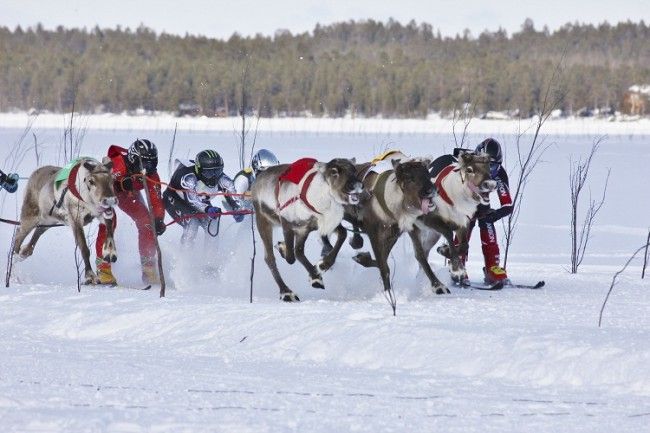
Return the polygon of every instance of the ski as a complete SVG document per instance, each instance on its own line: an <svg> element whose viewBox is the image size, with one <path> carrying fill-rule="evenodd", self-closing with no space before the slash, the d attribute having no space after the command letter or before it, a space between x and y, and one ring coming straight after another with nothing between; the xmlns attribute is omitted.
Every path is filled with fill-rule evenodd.
<svg viewBox="0 0 650 433"><path fill-rule="evenodd" d="M545 285L545 281L541 280L534 284L529 285L527 284L516 284L509 282L504 286L508 288L529 289L539 289L543 287Z"/></svg>
<svg viewBox="0 0 650 433"><path fill-rule="evenodd" d="M143 287L126 286L118 284L99 284L94 287L104 287L108 288L125 289L137 290L146 291L151 289L153 285L147 285Z"/></svg>
<svg viewBox="0 0 650 433"><path fill-rule="evenodd" d="M465 281L456 285L458 287L479 290L483 290L494 291L503 289L504 285L504 281L501 281L491 284L482 283L469 281Z"/></svg>

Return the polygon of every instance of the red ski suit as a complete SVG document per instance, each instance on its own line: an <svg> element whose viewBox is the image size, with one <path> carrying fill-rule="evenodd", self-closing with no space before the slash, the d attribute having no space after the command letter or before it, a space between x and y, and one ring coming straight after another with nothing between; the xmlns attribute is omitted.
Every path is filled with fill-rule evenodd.
<svg viewBox="0 0 650 433"><path fill-rule="evenodd" d="M140 173L130 172L126 163L127 150L113 144L108 150L108 156L113 162L112 172L114 180L114 186L119 208L134 220L137 228L138 234L139 253L143 264L155 262L155 246L154 233L150 225L149 217L146 204L140 191L145 188L141 178L132 178L131 176ZM161 196L160 178L157 173L147 175L148 192L155 220L163 221L164 217L164 207ZM98 258L102 258L102 247L107 234L105 225L100 223L96 244L96 253ZM115 214L113 221L114 229L117 223Z"/></svg>
<svg viewBox="0 0 650 433"><path fill-rule="evenodd" d="M480 208L478 217L474 217L470 223L470 227L468 235L468 240L477 219L480 231L480 235L485 264L488 269L495 265L499 265L500 253L494 222L512 213L512 199L510 195L508 177L504 168L500 167L496 175L491 178L497 182L496 191L502 208L497 209L483 217L480 214Z"/></svg>

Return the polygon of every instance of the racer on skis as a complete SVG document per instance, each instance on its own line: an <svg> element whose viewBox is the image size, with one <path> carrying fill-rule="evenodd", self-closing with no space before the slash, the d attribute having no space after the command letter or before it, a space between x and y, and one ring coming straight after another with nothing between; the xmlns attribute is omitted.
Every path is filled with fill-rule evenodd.
<svg viewBox="0 0 650 433"><path fill-rule="evenodd" d="M487 138L476 147L476 154L484 153L490 156L490 175L497 185L496 189L501 207L493 210L489 205L479 205L476 214L469 224L468 241L477 220L478 223L485 266L483 269L486 283L492 284L509 279L505 270L500 265L500 252L494 223L499 220L511 214L513 210L512 199L510 195L508 177L506 172L502 165L503 157L500 143L492 138ZM440 254L448 257L449 250L447 245L443 245L437 249ZM466 262L466 256L461 259Z"/></svg>
<svg viewBox="0 0 650 433"><path fill-rule="evenodd" d="M229 207L236 211L243 207L242 201L226 194L236 194L233 181L224 172L224 162L220 155L214 150L203 150L197 154L195 159L187 165L180 163L173 174L168 187L163 193L164 205L167 212L176 222L183 227L182 244L192 243L196 237L199 226L209 232L211 221L218 219L223 211L211 203L211 197L225 193L224 198ZM244 214L233 214L234 221L241 222L244 218Z"/></svg>
<svg viewBox="0 0 650 433"><path fill-rule="evenodd" d="M476 153L487 153L490 157L490 177L497 182L496 190L500 204L499 209L491 209L489 205L479 205L475 219L478 223L485 265L484 272L486 281L492 283L507 280L507 273L500 265L500 252L494 223L499 220L511 214L513 210L513 205L509 187L507 172L502 165L503 157L501 146L499 142L492 138L488 138L477 146ZM469 230L473 229L473 221Z"/></svg>
<svg viewBox="0 0 650 433"><path fill-rule="evenodd" d="M256 178L260 173L268 168L279 164L277 157L270 151L266 149L260 149L253 157L251 161L251 167L245 168L237 173L233 179L235 190L238 194L242 194L249 192Z"/></svg>
<svg viewBox="0 0 650 433"><path fill-rule="evenodd" d="M138 242L142 273L142 280L147 284L159 284L160 280L157 270L157 261L154 234L151 227L147 205L140 191L144 189L144 183L141 177L141 170L145 170L147 178L147 191L155 220L155 235L160 236L165 232L164 215L159 176L157 172L158 154L156 146L149 139L137 139L127 150L119 146L113 145L108 148L108 156L113 163L112 170L114 181L114 189L118 202L119 208L134 220L138 233ZM111 263L102 260L102 248L106 235L106 228L105 224L100 224L96 242L97 264L98 276L101 284L117 284L116 280L112 272ZM112 222L116 226L116 215Z"/></svg>

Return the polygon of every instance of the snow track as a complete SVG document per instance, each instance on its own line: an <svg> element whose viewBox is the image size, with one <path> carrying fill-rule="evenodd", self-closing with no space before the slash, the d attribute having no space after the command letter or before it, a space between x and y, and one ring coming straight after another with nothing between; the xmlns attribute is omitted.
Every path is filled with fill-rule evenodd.
<svg viewBox="0 0 650 433"><path fill-rule="evenodd" d="M334 268L324 275L325 290L311 289L303 268L279 262L280 271L304 303L282 304L258 246L254 304L247 303L251 247L249 218L239 225L223 218L219 237L197 245L190 253L179 248L180 228L171 225L161 240L168 287L167 298L159 299L158 291L84 286L78 294L74 277L73 240L68 228L47 231L32 257L16 265L12 288L0 290L0 431L4 432L170 432L400 432L647 431L650 420L650 280L640 281L640 259L634 262L620 280L607 306L601 330L597 326L599 308L614 274L645 239L650 204L637 176L646 171L649 152L646 139L617 137L606 141L592 171L596 191L611 165L612 171L607 202L592 233L594 238L578 276L568 274L568 190L565 186L569 156L584 153L592 141L574 135L557 139L530 184L514 246L508 262L509 276L516 282L547 281L541 290L508 289L492 292L453 288L449 296L434 296L418 274L408 238L397 242L390 261L398 303L395 318L380 292L379 273L352 263L353 252L346 244ZM369 157L389 145L412 154L440 154L451 149L454 140L447 135L296 134L260 133L257 148L272 148L283 162L305 155L325 159L335 156ZM127 287L141 288L136 231L125 215L118 211L116 278ZM179 129L176 157L187 157L212 145L223 154L228 173L235 173L231 127L227 133L185 132ZM146 135L159 145L162 156L168 155L171 133L88 130L82 153L99 156L112 143L128 144L134 137ZM42 164L56 163L58 130L38 130ZM476 280L481 274L479 236L472 237L468 275ZM15 195L2 194L2 217L16 218L23 189ZM22 130L0 129L0 141L12 143ZM307 244L307 257L317 257L320 244L312 237ZM30 152L18 171L26 176L35 165ZM12 230L0 225L0 245L8 246ZM441 257L430 255L434 270L445 280ZM505 156L514 155L513 136L504 136ZM4 269L6 257L0 250L0 267ZM89 228L91 241L97 226ZM474 144L482 135L469 137Z"/></svg>
<svg viewBox="0 0 650 433"><path fill-rule="evenodd" d="M549 282L550 288L534 292L505 290L495 294L457 289L451 297L428 296L415 301L401 300L395 319L380 297L366 302L309 301L294 306L266 300L249 305L243 301L171 292L169 299L158 299L156 292L88 290L62 286L16 286L0 295L0 339L5 342L0 387L0 416L6 431L107 431L111 432L246 431L427 431L435 426L446 431L518 431L539 429L575 431L639 430L650 418L650 344L649 320L642 305L650 303L650 290L618 292L604 330L595 328L598 291L572 283L568 277ZM579 305L593 304L593 314L575 314ZM561 288L573 284L569 292Z"/></svg>

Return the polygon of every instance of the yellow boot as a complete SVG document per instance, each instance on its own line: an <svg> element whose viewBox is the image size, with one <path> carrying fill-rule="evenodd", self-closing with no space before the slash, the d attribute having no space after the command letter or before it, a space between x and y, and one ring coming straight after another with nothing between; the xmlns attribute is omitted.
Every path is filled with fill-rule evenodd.
<svg viewBox="0 0 650 433"><path fill-rule="evenodd" d="M116 279L112 273L111 262L106 262L98 258L96 261L97 269L97 275L99 279L100 284L105 285L117 285Z"/></svg>
<svg viewBox="0 0 650 433"><path fill-rule="evenodd" d="M160 284L160 280L155 260L142 260L142 281L146 284Z"/></svg>

